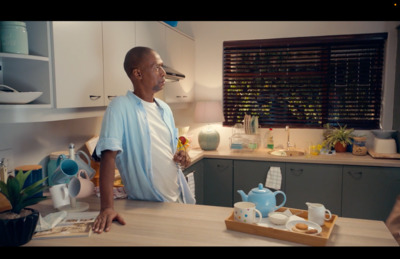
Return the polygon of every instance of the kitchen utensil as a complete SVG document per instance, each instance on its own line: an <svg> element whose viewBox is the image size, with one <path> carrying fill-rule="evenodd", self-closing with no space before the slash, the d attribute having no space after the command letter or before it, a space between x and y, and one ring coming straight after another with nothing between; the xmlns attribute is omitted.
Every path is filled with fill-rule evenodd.
<svg viewBox="0 0 400 259"><path fill-rule="evenodd" d="M56 208L56 209L70 204L70 197L68 192L68 188L66 184L58 184L49 188L51 195L51 196L53 203L54 208Z"/></svg>
<svg viewBox="0 0 400 259"><path fill-rule="evenodd" d="M325 205L318 203L314 203L306 202L306 204L308 207L308 220L314 222L319 225L321 226L325 224L324 223L332 218L332 215L330 211L323 206Z"/></svg>
<svg viewBox="0 0 400 259"><path fill-rule="evenodd" d="M254 203L248 202L238 202L234 204L234 219L239 222L252 224L253 223L257 223L261 222L262 218L262 215L260 211L256 209L256 205ZM259 215L258 220L256 220L256 214L258 214Z"/></svg>
<svg viewBox="0 0 400 259"><path fill-rule="evenodd" d="M375 137L374 142L374 148L373 148L376 153L383 154L393 154L397 153L397 148L395 139L392 138L388 139L384 139Z"/></svg>
<svg viewBox="0 0 400 259"><path fill-rule="evenodd" d="M0 52L12 53L21 54L29 54L28 39L27 31L25 22L15 21L2 21L0 24Z"/></svg>
<svg viewBox="0 0 400 259"><path fill-rule="evenodd" d="M241 195L243 201L251 202L255 204L257 209L262 212L262 217L267 217L269 213L278 209L284 205L286 201L286 196L284 192L280 191L271 192L268 188L264 188L262 183L259 183L258 187L251 190L250 191L248 195L247 195L242 191L244 190L240 190L236 191ZM283 200L281 204L277 206L276 203L276 195L277 195L280 194L283 196Z"/></svg>
<svg viewBox="0 0 400 259"><path fill-rule="evenodd" d="M78 164L74 161L70 159L67 159L65 155L61 154L57 160L57 168L53 174L52 177L52 183L55 184L59 184L68 183L74 175L75 176L78 172Z"/></svg>
<svg viewBox="0 0 400 259"><path fill-rule="evenodd" d="M393 138L395 134L398 131L394 130L371 130L371 131L374 135L376 137L382 139L388 139Z"/></svg>
<svg viewBox="0 0 400 259"><path fill-rule="evenodd" d="M89 157L84 151L80 150L76 153L75 158L75 160L77 163L80 170L85 170L90 180L91 179L94 177L94 176L96 172L91 166L91 161ZM82 155L86 159L86 163L82 158Z"/></svg>
<svg viewBox="0 0 400 259"><path fill-rule="evenodd" d="M86 171L84 170L80 170L77 174L77 176L72 177L68 185L68 189L69 195L73 198L84 198L89 196L94 193L94 183L90 180L88 175Z"/></svg>
<svg viewBox="0 0 400 259"><path fill-rule="evenodd" d="M22 165L24 166L19 166L14 168L15 176L20 170L26 173L29 171L33 171L31 173L25 181L23 188L25 188L42 179L43 179L42 166L40 165ZM40 192L36 194L31 197L41 197L43 196L43 192Z"/></svg>
<svg viewBox="0 0 400 259"><path fill-rule="evenodd" d="M33 101L39 97L44 93L42 92L20 92L13 88L6 85L1 84L0 87L0 103L5 104L25 104Z"/></svg>
<svg viewBox="0 0 400 259"><path fill-rule="evenodd" d="M313 229L317 230L317 232L310 234L307 235L317 235L321 233L322 232L322 228L316 223L311 221L301 220L291 220L293 221L288 221L286 224L286 228L291 231L293 232L297 232L293 227L297 224L299 223L306 224L308 228L307 230L309 231L309 230ZM307 234L306 232L303 233ZM301 233L300 231L299 233Z"/></svg>
<svg viewBox="0 0 400 259"><path fill-rule="evenodd" d="M274 224L278 225L282 225L286 223L289 218L289 216L282 212L270 212L268 215L268 219Z"/></svg>

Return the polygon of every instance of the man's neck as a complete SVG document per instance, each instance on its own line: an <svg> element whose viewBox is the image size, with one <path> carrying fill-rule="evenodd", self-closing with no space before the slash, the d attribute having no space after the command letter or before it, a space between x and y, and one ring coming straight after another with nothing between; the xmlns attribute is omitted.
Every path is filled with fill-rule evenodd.
<svg viewBox="0 0 400 259"><path fill-rule="evenodd" d="M136 96L145 101L149 102L153 102L154 100L154 93L146 93L142 91L140 91L134 90L133 92Z"/></svg>

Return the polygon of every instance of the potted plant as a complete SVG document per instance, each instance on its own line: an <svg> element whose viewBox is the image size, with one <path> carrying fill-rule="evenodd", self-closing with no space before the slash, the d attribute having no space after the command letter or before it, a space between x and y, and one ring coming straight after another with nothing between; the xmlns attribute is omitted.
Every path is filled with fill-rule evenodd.
<svg viewBox="0 0 400 259"><path fill-rule="evenodd" d="M337 153L338 152L345 152L346 150L347 145L352 143L352 139L354 130L353 128L349 129L347 129L347 124L342 127L339 123L339 128L334 128L329 130L323 143L326 147L330 149L334 147Z"/></svg>
<svg viewBox="0 0 400 259"><path fill-rule="evenodd" d="M0 246L20 246L30 241L35 230L39 216L39 211L27 207L47 198L45 197L34 197L34 195L42 191L48 187L41 184L48 178L46 177L28 186L24 186L26 180L31 173L31 170L25 173L21 170L14 176L9 176L6 183L4 181L0 181L0 196L4 196L2 203L4 204L0 208L7 209L4 211L0 211ZM5 201L4 197L8 200Z"/></svg>

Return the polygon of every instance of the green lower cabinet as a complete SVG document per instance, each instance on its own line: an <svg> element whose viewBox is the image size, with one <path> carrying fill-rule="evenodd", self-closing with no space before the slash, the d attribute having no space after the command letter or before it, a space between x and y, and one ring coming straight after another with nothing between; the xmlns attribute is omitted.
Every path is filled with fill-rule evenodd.
<svg viewBox="0 0 400 259"><path fill-rule="evenodd" d="M233 199L232 197L233 193L232 189L233 177L233 160L229 159L210 159L206 158L203 159L204 165L204 204L207 205L233 207Z"/></svg>
<svg viewBox="0 0 400 259"><path fill-rule="evenodd" d="M348 217L369 219L385 221L392 209L395 202L396 198L400 193L400 168L379 167L361 166L343 166L343 189L342 212L342 217Z"/></svg>
<svg viewBox="0 0 400 259"><path fill-rule="evenodd" d="M237 191L242 189L247 195L251 189L258 187L258 183L262 183L265 188L265 186L267 175L271 167L279 167L282 175L282 179L281 190L284 191L285 181L285 163L276 162L254 161L235 160L234 163L233 191L233 195L234 203L243 200ZM282 203L284 198L279 194L276 196L278 205ZM269 189L273 192L277 190L274 189Z"/></svg>
<svg viewBox="0 0 400 259"><path fill-rule="evenodd" d="M296 163L286 163L286 180L285 191L287 199L286 207L308 210L306 203L307 202L321 203L334 214L341 216L342 186L342 165L336 165Z"/></svg>

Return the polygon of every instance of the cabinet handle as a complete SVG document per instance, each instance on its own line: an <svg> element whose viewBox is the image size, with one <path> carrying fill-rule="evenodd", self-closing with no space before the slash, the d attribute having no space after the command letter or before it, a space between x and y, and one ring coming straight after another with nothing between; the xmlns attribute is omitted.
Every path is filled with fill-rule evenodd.
<svg viewBox="0 0 400 259"><path fill-rule="evenodd" d="M301 168L302 169L298 169L290 168L290 172L296 176L298 176L302 174L303 173L303 169Z"/></svg>
<svg viewBox="0 0 400 259"><path fill-rule="evenodd" d="M91 95L89 96L91 100L97 100L102 97L98 95Z"/></svg>
<svg viewBox="0 0 400 259"><path fill-rule="evenodd" d="M361 179L362 175L362 171L354 172L350 171L346 172L352 177L355 179Z"/></svg>
<svg viewBox="0 0 400 259"><path fill-rule="evenodd" d="M107 96L109 100L113 100L112 99L118 96L114 95L111 96L112 95L110 95L108 96Z"/></svg>
<svg viewBox="0 0 400 259"><path fill-rule="evenodd" d="M221 170L225 170L224 169L228 168L228 166L224 165L217 164L217 168Z"/></svg>

